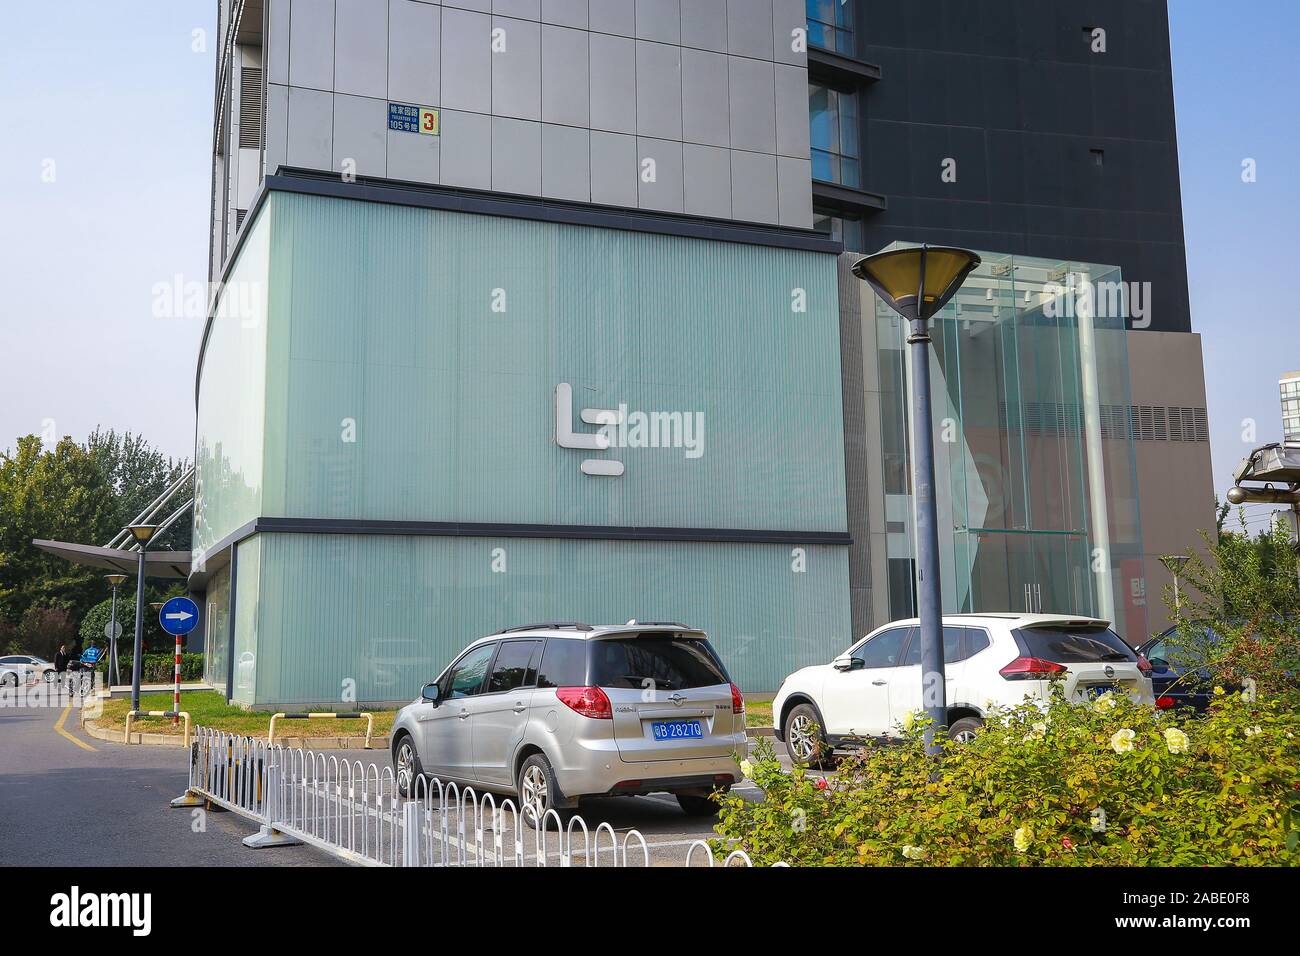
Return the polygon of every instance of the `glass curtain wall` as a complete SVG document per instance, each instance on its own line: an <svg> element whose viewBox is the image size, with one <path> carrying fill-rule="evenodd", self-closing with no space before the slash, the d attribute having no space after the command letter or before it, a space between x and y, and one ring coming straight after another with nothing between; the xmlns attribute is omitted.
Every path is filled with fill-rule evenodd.
<svg viewBox="0 0 1300 956"><path fill-rule="evenodd" d="M931 377L945 611L1061 612L1104 617L1138 638L1146 633L1143 587L1131 583L1141 577L1135 464L1129 418L1128 371L1122 286L1117 268L983 253L981 266L933 323ZM913 614L914 550L907 411L910 402L904 324L878 300L874 306L878 332L891 617Z"/></svg>

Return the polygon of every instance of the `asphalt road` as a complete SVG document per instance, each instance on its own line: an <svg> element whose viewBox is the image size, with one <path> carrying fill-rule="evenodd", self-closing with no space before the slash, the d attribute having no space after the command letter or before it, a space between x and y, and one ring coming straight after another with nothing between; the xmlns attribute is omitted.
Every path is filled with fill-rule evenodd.
<svg viewBox="0 0 1300 956"><path fill-rule="evenodd" d="M336 865L330 856L303 846L258 851L245 848L240 841L258 828L232 813L208 812L195 816L191 810L169 808L168 801L184 792L188 777L185 753L181 748L131 747L99 741L80 732L77 713L55 708L18 708L0 707L0 866L32 865L83 866L301 866ZM62 734L55 731L62 717Z"/></svg>
<svg viewBox="0 0 1300 956"><path fill-rule="evenodd" d="M179 748L128 746L93 739L80 732L76 713L54 708L0 708L0 865L134 866L138 865L239 866L255 865L290 866L336 865L337 860L322 852L302 846L257 850L245 848L240 841L258 828L235 814L169 808L168 801L184 792L187 780L186 754ZM692 841L713 837L713 820L687 817L669 794L585 800L582 815L591 830L607 821L620 836L634 828L645 837L653 865L682 864ZM384 767L389 759L386 751L332 751L339 757ZM760 799L761 793L746 780L735 791L749 798Z"/></svg>

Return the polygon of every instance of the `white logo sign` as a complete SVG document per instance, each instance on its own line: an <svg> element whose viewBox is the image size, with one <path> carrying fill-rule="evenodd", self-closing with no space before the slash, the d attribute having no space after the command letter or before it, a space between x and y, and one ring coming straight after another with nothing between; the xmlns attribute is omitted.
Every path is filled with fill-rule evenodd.
<svg viewBox="0 0 1300 956"><path fill-rule="evenodd" d="M571 386L565 382L556 386L556 443L563 448L604 451L613 448L682 448L686 459L699 459L704 453L704 416L702 412L660 411L629 411L627 403L620 403L617 409L583 408L579 416L584 423L599 426L596 432L575 432L573 428L573 403ZM581 471L586 475L618 477L624 473L624 464L617 460L593 458L581 462Z"/></svg>

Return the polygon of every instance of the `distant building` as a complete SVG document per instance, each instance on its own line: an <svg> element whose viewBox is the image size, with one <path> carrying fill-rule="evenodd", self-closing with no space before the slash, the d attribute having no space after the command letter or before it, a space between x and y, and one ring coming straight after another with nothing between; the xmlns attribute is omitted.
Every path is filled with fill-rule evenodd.
<svg viewBox="0 0 1300 956"><path fill-rule="evenodd" d="M1292 371L1284 374L1279 381L1279 388L1282 413L1283 437L1284 442L1300 443L1300 371Z"/></svg>

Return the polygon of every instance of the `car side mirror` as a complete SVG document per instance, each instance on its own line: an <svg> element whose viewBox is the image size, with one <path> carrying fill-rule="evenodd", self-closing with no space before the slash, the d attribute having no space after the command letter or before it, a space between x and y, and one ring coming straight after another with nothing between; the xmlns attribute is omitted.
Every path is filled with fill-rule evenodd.
<svg viewBox="0 0 1300 956"><path fill-rule="evenodd" d="M422 689L421 696L424 701L436 705L439 701L439 687L437 683L427 683Z"/></svg>
<svg viewBox="0 0 1300 956"><path fill-rule="evenodd" d="M835 659L831 665L838 670L844 672L864 668L865 662L860 658L845 655Z"/></svg>

